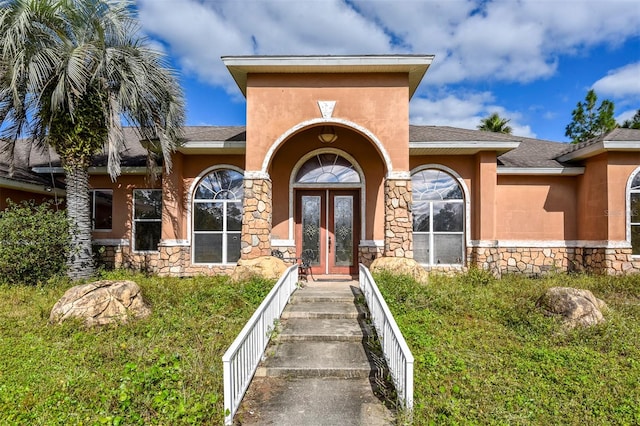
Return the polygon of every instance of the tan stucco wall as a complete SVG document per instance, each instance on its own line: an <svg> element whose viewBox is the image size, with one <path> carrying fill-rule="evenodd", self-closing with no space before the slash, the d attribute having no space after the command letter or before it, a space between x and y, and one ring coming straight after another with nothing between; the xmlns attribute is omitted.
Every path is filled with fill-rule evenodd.
<svg viewBox="0 0 640 426"><path fill-rule="evenodd" d="M608 186L606 181L607 177L607 154L601 154L586 161L584 165L585 169L585 173L577 178L577 211L578 239L583 240L597 240L602 241L608 239L607 218L606 213L608 209Z"/></svg>
<svg viewBox="0 0 640 426"><path fill-rule="evenodd" d="M496 194L496 236L498 240L573 240L577 239L576 208L576 198L575 193L576 179L572 177L530 176L499 176Z"/></svg>
<svg viewBox="0 0 640 426"><path fill-rule="evenodd" d="M367 129L380 140L389 154L394 170L407 171L409 166L408 145L408 115L409 101L408 76L403 74L305 74L269 75L260 74L247 76L247 157L246 168L250 171L261 170L263 160L272 144L285 133L301 123L322 117L317 101L336 101L333 117L336 121L345 120Z"/></svg>
<svg viewBox="0 0 640 426"><path fill-rule="evenodd" d="M42 194L33 193L5 188L0 188L0 210L3 210L7 208L7 199L9 199L15 203L20 203L23 201L33 200L37 203L41 203L53 199L53 197Z"/></svg>
<svg viewBox="0 0 640 426"><path fill-rule="evenodd" d="M176 152L173 157L173 165L172 174L170 179L165 178L165 189L169 189L169 185L175 185L175 195L164 195L163 204L163 230L162 239L172 240L177 239L190 239L188 233L188 223L190 219L187 215L189 202L192 196L192 186L201 174L213 167L233 166L244 171L244 155L184 155Z"/></svg>
<svg viewBox="0 0 640 426"><path fill-rule="evenodd" d="M610 240L622 241L626 239L626 215L628 207L626 190L629 177L640 165L640 153L611 152L607 154L609 166L607 171L608 191L608 206L605 214L608 224L608 235Z"/></svg>
<svg viewBox="0 0 640 426"><path fill-rule="evenodd" d="M106 175L94 175L90 177L90 188L96 190L105 189L109 189L113 191L113 206L112 231L94 231L92 235L94 239L131 239L132 202L133 189L160 189L162 184L160 178L153 183L147 176L131 175L120 175L115 183Z"/></svg>

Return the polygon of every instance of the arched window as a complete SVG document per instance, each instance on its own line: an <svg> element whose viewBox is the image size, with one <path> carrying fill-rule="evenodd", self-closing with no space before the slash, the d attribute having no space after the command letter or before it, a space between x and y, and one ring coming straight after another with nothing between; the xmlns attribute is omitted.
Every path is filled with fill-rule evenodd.
<svg viewBox="0 0 640 426"><path fill-rule="evenodd" d="M195 190L193 200L193 247L193 263L235 263L240 258L241 244L243 185L243 176L240 172L229 169L218 169L208 174L201 179Z"/></svg>
<svg viewBox="0 0 640 426"><path fill-rule="evenodd" d="M309 184L316 183L360 183L360 177L358 173L354 168L353 164L345 158L337 154L331 153L322 153L312 157L303 164L298 171L295 178L295 183L305 183Z"/></svg>
<svg viewBox="0 0 640 426"><path fill-rule="evenodd" d="M462 190L457 180L444 171L435 169L428 169L412 174L412 203L414 259L420 263L429 265L448 264L461 264L464 257L464 199Z"/></svg>
<svg viewBox="0 0 640 426"><path fill-rule="evenodd" d="M640 255L640 169L638 169L631 183L629 191L629 216L630 236L632 248L632 255Z"/></svg>

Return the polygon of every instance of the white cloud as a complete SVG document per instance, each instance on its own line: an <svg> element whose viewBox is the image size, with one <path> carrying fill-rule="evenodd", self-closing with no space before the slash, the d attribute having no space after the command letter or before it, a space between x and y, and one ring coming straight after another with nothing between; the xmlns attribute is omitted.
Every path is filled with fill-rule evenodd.
<svg viewBox="0 0 640 426"><path fill-rule="evenodd" d="M520 113L507 110L499 105L495 105L493 95L488 92L458 95L450 94L435 100L422 97L414 97L410 106L410 120L412 124L421 125L434 125L449 126L470 129L476 129L481 120L496 111L501 117L510 119L509 125L513 130L514 135L529 137L536 137L530 127L519 122L522 117Z"/></svg>
<svg viewBox="0 0 640 426"><path fill-rule="evenodd" d="M611 71L604 77L595 82L592 87L599 95L611 96L616 98L635 97L640 97L640 62L636 62Z"/></svg>
<svg viewBox="0 0 640 426"><path fill-rule="evenodd" d="M230 80L218 57L224 55L263 54L352 54L408 52L415 53L436 53L436 59L426 83L430 85L486 79L525 82L551 76L557 68L559 55L576 53L599 43L619 44L629 37L640 35L640 9L634 0L573 0L551 1L531 0L511 1L450 0L445 2L406 0L309 0L301 1L279 0L138 0L138 6L144 30L167 42L186 70L213 84L230 85Z"/></svg>
<svg viewBox="0 0 640 426"><path fill-rule="evenodd" d="M615 118L617 122L621 124L625 121L627 120L631 120L634 116L637 113L638 109L632 109L624 111L617 116Z"/></svg>
<svg viewBox="0 0 640 426"><path fill-rule="evenodd" d="M211 84L224 86L232 93L238 92L219 57L227 55L278 54L319 54L386 53L392 50L389 37L375 23L364 18L341 1L254 1L138 0L140 18L145 31L164 40L170 45L172 53L179 58L181 66L188 72L195 74L198 78Z"/></svg>

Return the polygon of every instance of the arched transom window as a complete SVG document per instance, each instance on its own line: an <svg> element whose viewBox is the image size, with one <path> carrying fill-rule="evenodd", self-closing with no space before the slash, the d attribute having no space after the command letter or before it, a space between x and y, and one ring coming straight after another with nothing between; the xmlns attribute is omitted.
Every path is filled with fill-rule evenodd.
<svg viewBox="0 0 640 426"><path fill-rule="evenodd" d="M461 264L464 257L464 201L462 189L456 179L444 171L433 169L429 169L415 173L412 177L412 201L414 258L420 263L429 265L446 264Z"/></svg>
<svg viewBox="0 0 640 426"><path fill-rule="evenodd" d="M629 220L632 251L632 255L640 255L640 170L637 170L631 184L629 194L629 204L630 208L629 215Z"/></svg>
<svg viewBox="0 0 640 426"><path fill-rule="evenodd" d="M196 188L193 199L193 263L235 263L240 257L241 241L243 186L243 176L240 172L229 169L219 169L208 174L201 179Z"/></svg>
<svg viewBox="0 0 640 426"><path fill-rule="evenodd" d="M317 183L360 183L360 177L351 162L338 154L330 153L323 153L314 156L308 160L301 166L296 175L295 182L308 184Z"/></svg>

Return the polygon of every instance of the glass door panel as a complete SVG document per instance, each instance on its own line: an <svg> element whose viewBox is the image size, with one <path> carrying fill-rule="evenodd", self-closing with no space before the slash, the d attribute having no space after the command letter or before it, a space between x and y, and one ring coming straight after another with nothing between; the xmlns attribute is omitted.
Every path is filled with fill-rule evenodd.
<svg viewBox="0 0 640 426"><path fill-rule="evenodd" d="M320 265L321 229L321 196L314 196L301 196L301 202L302 212L301 216L302 246L302 252L309 250L314 253L312 265Z"/></svg>
<svg viewBox="0 0 640 426"><path fill-rule="evenodd" d="M334 214L333 233L335 238L334 261L334 266L349 266L353 265L353 218L354 214L353 207L353 196L334 196Z"/></svg>

